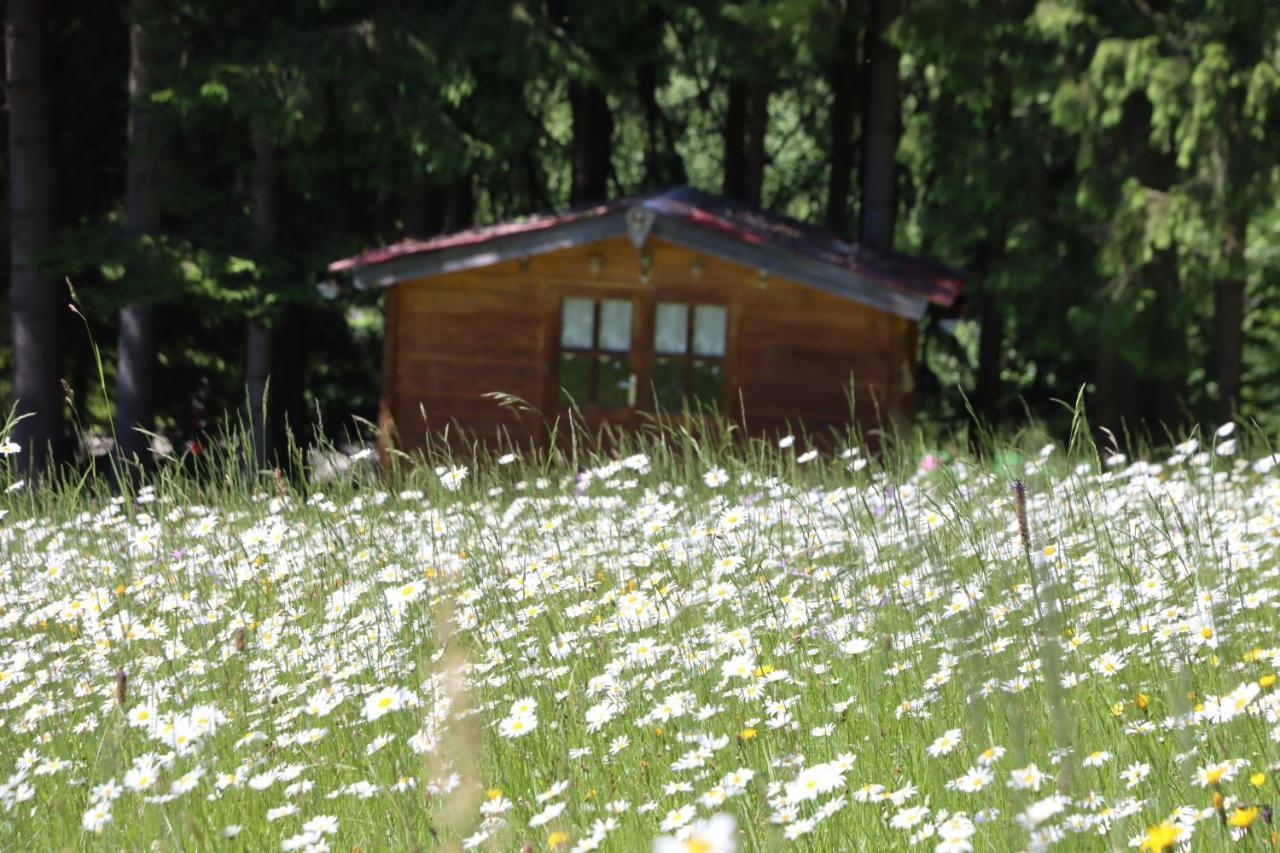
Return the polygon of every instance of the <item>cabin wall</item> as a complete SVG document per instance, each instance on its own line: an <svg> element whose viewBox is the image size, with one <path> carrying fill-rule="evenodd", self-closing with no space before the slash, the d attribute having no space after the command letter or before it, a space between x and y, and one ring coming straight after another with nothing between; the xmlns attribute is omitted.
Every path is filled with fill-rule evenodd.
<svg viewBox="0 0 1280 853"><path fill-rule="evenodd" d="M504 432L517 442L538 436L540 417L508 411L484 394L499 390L537 405L543 390L550 358L544 344L544 292L497 267L490 268L395 285L388 296L388 346L383 358L394 366L384 375L383 418L394 422L397 446L413 449L423 446L426 433L460 426L489 442Z"/></svg>
<svg viewBox="0 0 1280 853"><path fill-rule="evenodd" d="M482 395L489 390L517 395L547 415L556 413L559 306L564 295L629 296L637 300L633 336L640 409L650 409L648 365L651 359L653 303L663 300L717 302L728 308L728 349L725 359L725 411L737 418L744 411L750 429L774 431L802 422L811 434L849 422L849 379L856 381L855 408L863 428L909 415L915 323L787 279L761 275L754 269L652 238L646 247L647 264L625 236L530 258L396 285L388 296L388 344L385 358L384 414L396 424L401 446L420 447L425 427L419 406L427 411L426 425L437 431L453 418L482 438L492 439L501 428L517 439L541 438L541 416L509 414Z"/></svg>

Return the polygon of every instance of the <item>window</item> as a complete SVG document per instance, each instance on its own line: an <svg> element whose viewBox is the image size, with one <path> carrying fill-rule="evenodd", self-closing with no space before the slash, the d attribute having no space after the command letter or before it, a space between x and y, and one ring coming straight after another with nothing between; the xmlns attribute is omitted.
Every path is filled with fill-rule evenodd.
<svg viewBox="0 0 1280 853"><path fill-rule="evenodd" d="M580 404L593 403L605 408L621 408L634 405L634 390L630 365L633 308L630 300L568 297L563 300L560 335L559 378L561 404Z"/></svg>
<svg viewBox="0 0 1280 853"><path fill-rule="evenodd" d="M680 411L686 404L691 408L718 408L722 401L727 330L727 310L723 305L659 302L656 307L654 321L654 357L652 379L657 406L666 411Z"/></svg>

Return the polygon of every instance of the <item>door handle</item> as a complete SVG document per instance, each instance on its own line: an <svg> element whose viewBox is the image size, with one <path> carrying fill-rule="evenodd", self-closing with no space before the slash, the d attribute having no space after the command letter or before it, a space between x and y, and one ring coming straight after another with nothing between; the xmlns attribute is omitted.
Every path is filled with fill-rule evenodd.
<svg viewBox="0 0 1280 853"><path fill-rule="evenodd" d="M629 375L627 393L628 407L635 408L637 401L637 376L634 372Z"/></svg>

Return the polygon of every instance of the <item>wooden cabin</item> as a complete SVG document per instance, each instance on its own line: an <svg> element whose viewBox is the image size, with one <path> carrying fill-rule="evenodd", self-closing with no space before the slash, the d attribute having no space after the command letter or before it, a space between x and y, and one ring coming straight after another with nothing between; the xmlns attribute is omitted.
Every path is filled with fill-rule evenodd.
<svg viewBox="0 0 1280 853"><path fill-rule="evenodd" d="M426 433L452 424L487 440L504 432L517 441L546 438L545 421L575 404L589 424L635 425L643 412L714 408L744 420L751 430L772 431L802 425L813 434L849 422L851 389L862 425L910 417L914 407L916 326L930 304L951 306L964 274L928 260L870 250L814 228L684 187L553 215L546 215L388 246L333 263L330 272L352 278L357 288L387 288L380 425L403 448L420 447ZM514 411L499 404L491 391L519 397L542 414Z"/></svg>

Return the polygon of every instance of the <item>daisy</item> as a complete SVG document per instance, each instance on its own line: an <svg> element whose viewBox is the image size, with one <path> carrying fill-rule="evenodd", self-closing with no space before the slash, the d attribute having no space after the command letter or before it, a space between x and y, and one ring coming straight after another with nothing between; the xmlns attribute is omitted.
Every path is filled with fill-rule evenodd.
<svg viewBox="0 0 1280 853"><path fill-rule="evenodd" d="M1099 767L1111 760L1112 755L1109 751L1102 750L1092 752L1082 760L1083 767Z"/></svg>
<svg viewBox="0 0 1280 853"><path fill-rule="evenodd" d="M1143 762L1135 762L1120 773L1120 777L1126 782L1126 787L1132 789L1142 782L1151 773L1151 765Z"/></svg>
<svg viewBox="0 0 1280 853"><path fill-rule="evenodd" d="M402 688L394 687L385 687L366 697L362 714L366 720L372 722L393 711L401 709L405 703L406 693Z"/></svg>
<svg viewBox="0 0 1280 853"><path fill-rule="evenodd" d="M499 733L505 738L516 738L532 732L539 725L536 715L531 715L515 716L503 719L499 725Z"/></svg>
<svg viewBox="0 0 1280 853"><path fill-rule="evenodd" d="M1038 791L1046 777L1034 763L1024 768L1011 771L1008 784L1013 789Z"/></svg>
<svg viewBox="0 0 1280 853"><path fill-rule="evenodd" d="M692 805L687 805L668 811L659 828L666 833L679 828L690 822L696 815L696 807Z"/></svg>
<svg viewBox="0 0 1280 853"><path fill-rule="evenodd" d="M927 749L928 754L932 757L938 757L950 753L959 745L961 738L961 731L958 729L950 729L941 736L935 739Z"/></svg>
<svg viewBox="0 0 1280 853"><path fill-rule="evenodd" d="M81 824L85 831L98 833L103 831L108 823L113 819L109 804L96 803L83 813Z"/></svg>
<svg viewBox="0 0 1280 853"><path fill-rule="evenodd" d="M960 777L948 783L947 787L967 793L974 793L983 789L994 780L994 773L985 767L971 767Z"/></svg>
<svg viewBox="0 0 1280 853"><path fill-rule="evenodd" d="M383 592L388 605L398 607L410 603L419 597L425 589L425 584L415 580L397 587L389 588Z"/></svg>

